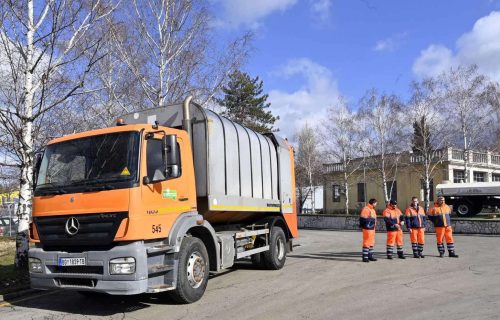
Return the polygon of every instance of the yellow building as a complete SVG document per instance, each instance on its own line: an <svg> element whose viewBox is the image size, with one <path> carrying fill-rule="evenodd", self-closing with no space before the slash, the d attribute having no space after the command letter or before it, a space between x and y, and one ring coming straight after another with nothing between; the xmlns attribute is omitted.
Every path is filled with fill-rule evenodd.
<svg viewBox="0 0 500 320"><path fill-rule="evenodd" d="M357 213L370 198L376 198L379 204L377 209L381 210L385 207L384 202L384 195L380 172L377 168L379 157L371 157L363 162L361 158L353 160L354 166L358 168L348 179L349 210L353 213ZM392 186L392 195L388 197L397 200L399 208L407 208L412 196L417 196L422 202L424 198L424 193L422 177L422 157L407 152L399 155L391 155L392 159L397 159L398 166L393 166L390 176L397 178L388 180L388 189ZM461 150L447 148L437 151L436 161L431 165L435 166L433 177L430 200L433 201L435 197L435 185L445 182L465 182L465 175L463 154ZM326 171L324 189L324 210L325 214L345 213L345 204L346 194L343 181L344 171L341 163L324 164ZM490 152L470 152L469 157L470 182L477 182L500 181L500 154L494 154Z"/></svg>

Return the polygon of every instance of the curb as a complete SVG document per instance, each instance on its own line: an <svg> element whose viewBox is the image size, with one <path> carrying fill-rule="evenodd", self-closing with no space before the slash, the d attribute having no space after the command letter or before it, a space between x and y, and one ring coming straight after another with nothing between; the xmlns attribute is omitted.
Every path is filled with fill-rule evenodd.
<svg viewBox="0 0 500 320"><path fill-rule="evenodd" d="M39 290L28 288L30 287L26 287L16 292L8 293L4 295L0 295L0 302L4 302L5 300L9 300L25 296L38 292L39 292Z"/></svg>

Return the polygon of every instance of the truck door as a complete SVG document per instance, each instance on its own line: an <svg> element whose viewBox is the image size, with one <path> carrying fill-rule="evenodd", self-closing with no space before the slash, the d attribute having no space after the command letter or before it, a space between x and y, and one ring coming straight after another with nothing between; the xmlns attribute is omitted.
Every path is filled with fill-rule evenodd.
<svg viewBox="0 0 500 320"><path fill-rule="evenodd" d="M161 134L145 140L145 152L142 153L146 157L145 162L145 168L141 185L142 203L143 211L149 224L146 228L146 232L150 234L150 238L167 237L171 227L179 215L191 209L192 202L196 200L190 198L189 182L186 178L187 174L183 170L183 159L186 155L184 151L185 147L185 143L182 138L177 137L177 142L179 149L179 160L178 158L180 176L174 178L166 176L165 169L165 162L163 158L163 147ZM190 161L184 161L186 165ZM186 172L191 171L187 167Z"/></svg>

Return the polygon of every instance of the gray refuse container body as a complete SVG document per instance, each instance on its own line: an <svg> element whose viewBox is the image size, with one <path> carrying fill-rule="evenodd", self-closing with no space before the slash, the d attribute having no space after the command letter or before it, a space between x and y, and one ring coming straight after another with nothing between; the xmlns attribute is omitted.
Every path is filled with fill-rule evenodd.
<svg viewBox="0 0 500 320"><path fill-rule="evenodd" d="M263 135L255 132L195 103L190 103L190 117L192 121L192 145L198 203L198 210L211 222L225 222L242 220L251 217L250 213L260 212L265 213L293 213L292 198L293 193L291 165L292 158L290 154L292 150L286 141L273 133ZM158 121L159 125L173 128L182 129L183 111L182 103L159 108L155 108L125 115L123 118L127 124L154 123Z"/></svg>

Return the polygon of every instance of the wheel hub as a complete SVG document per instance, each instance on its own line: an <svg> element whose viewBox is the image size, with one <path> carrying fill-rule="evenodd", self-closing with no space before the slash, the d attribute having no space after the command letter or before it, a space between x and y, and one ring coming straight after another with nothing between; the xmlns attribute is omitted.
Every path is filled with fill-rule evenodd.
<svg viewBox="0 0 500 320"><path fill-rule="evenodd" d="M284 258L285 252L285 246L283 240L280 238L278 238L276 244L276 248L277 256L278 260L282 260Z"/></svg>
<svg viewBox="0 0 500 320"><path fill-rule="evenodd" d="M199 252L193 252L190 256L187 263L187 278L189 283L192 288L198 288L202 283L205 277L206 268L204 259Z"/></svg>

